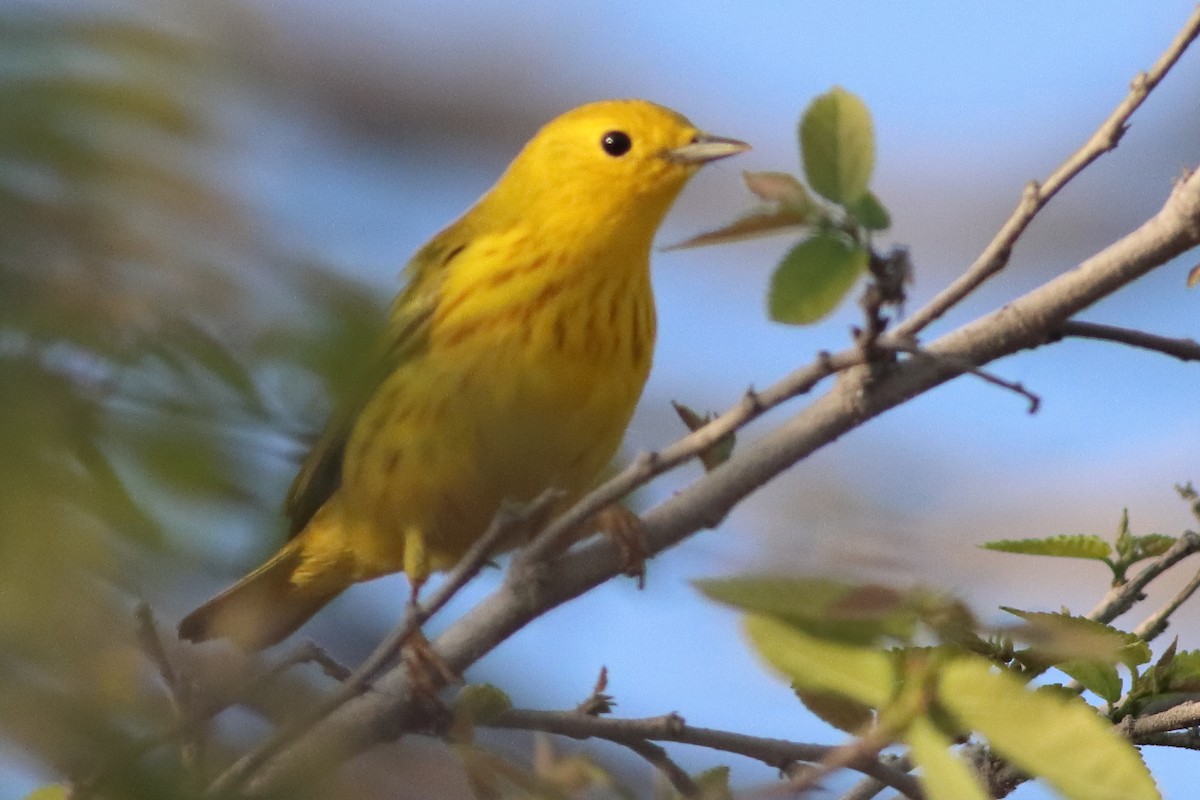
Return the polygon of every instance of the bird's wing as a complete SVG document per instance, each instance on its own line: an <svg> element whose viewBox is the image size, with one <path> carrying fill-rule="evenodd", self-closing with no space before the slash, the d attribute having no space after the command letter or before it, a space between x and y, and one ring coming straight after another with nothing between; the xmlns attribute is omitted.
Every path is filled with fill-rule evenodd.
<svg viewBox="0 0 1200 800"><path fill-rule="evenodd" d="M361 412L382 382L404 361L419 356L425 345L429 322L436 307L441 281L449 264L465 247L469 239L465 225L457 224L442 232L416 253L405 269L407 284L394 303L387 329L348 396L340 403L303 462L287 494L284 509L290 521L290 536L297 535L340 485L345 448Z"/></svg>

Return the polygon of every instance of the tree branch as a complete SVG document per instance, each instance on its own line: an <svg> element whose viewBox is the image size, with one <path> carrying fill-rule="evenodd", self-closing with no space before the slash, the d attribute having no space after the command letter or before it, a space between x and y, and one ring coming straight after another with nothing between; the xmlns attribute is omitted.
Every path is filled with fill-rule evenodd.
<svg viewBox="0 0 1200 800"><path fill-rule="evenodd" d="M1200 570L1193 575L1189 582L1169 601L1138 625L1132 632L1148 643L1166 630L1170 616L1200 588Z"/></svg>
<svg viewBox="0 0 1200 800"><path fill-rule="evenodd" d="M1128 120L1200 33L1200 7L1198 7L1172 42L1149 71L1136 76L1127 95L1082 147L1074 153L1041 183L1035 181L1028 184L1013 214L967 271L896 328L888 338L912 338L962 300L989 278L1007 266L1013 247L1029 224L1053 196L1085 168L1105 153L1115 149L1127 128Z"/></svg>
<svg viewBox="0 0 1200 800"><path fill-rule="evenodd" d="M1125 724L1128 736L1135 741L1140 741L1143 736L1191 729L1200 725L1200 701L1184 701L1164 711L1137 718Z"/></svg>
<svg viewBox="0 0 1200 800"><path fill-rule="evenodd" d="M988 383L1010 391L1023 397L1028 401L1028 414L1034 414L1039 410L1041 402L1040 397L1027 389L1021 383L1003 379L964 360L959 360L951 363L953 367L965 373L973 375ZM914 344L909 346L899 346L894 349L899 352L904 352L919 358L937 358ZM940 358L949 359L948 355Z"/></svg>
<svg viewBox="0 0 1200 800"><path fill-rule="evenodd" d="M630 719L588 716L572 712L553 712L522 710L510 710L487 722L486 727L543 731L579 739L598 738L628 746L631 741L668 741L704 747L745 756L782 771L795 762L818 763L843 751L844 747L798 743L786 740L751 736L720 730L688 726L681 716L673 714L650 718ZM921 797L921 791L915 779L905 771L889 765L877 758L857 758L849 759L848 767L873 778L911 797Z"/></svg>
<svg viewBox="0 0 1200 800"><path fill-rule="evenodd" d="M669 757L664 748L646 740L631 740L619 742L626 748L636 753L661 772L681 796L690 800L703 798L704 794L701 789L684 770Z"/></svg>
<svg viewBox="0 0 1200 800"><path fill-rule="evenodd" d="M872 777L865 777L842 796L839 800L872 800L889 786ZM886 766L906 773L913 768L907 755L885 755L880 758L881 762Z"/></svg>
<svg viewBox="0 0 1200 800"><path fill-rule="evenodd" d="M1183 361L1200 361L1200 344L1189 338L1169 338L1131 329L1081 321L1068 321L1059 327L1055 334L1062 337L1068 336L1114 342L1152 351L1175 357Z"/></svg>
<svg viewBox="0 0 1200 800"><path fill-rule="evenodd" d="M1188 556L1200 551L1200 535L1189 531L1184 533L1167 551L1151 561L1136 575L1128 581L1112 588L1096 607L1091 610L1087 616L1092 619L1106 624L1110 623L1130 609L1141 598L1142 592L1149 583L1172 566Z"/></svg>
<svg viewBox="0 0 1200 800"><path fill-rule="evenodd" d="M1188 732L1149 734L1138 737L1134 743L1140 745L1173 747L1193 750L1200 750L1200 735L1194 732Z"/></svg>

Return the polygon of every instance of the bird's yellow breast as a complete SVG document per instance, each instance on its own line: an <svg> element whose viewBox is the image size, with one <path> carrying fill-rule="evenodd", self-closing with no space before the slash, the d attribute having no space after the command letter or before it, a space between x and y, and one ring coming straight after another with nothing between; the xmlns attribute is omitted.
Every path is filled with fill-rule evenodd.
<svg viewBox="0 0 1200 800"><path fill-rule="evenodd" d="M452 262L432 315L425 349L390 375L365 409L351 437L346 456L343 505L348 516L345 525L366 572L390 572L402 567L405 539L420 531L435 569L453 564L488 522L503 500L529 500L548 487L576 494L586 489L614 456L650 369L656 321L648 271L648 252L545 250L529 234L510 233L473 240Z"/></svg>

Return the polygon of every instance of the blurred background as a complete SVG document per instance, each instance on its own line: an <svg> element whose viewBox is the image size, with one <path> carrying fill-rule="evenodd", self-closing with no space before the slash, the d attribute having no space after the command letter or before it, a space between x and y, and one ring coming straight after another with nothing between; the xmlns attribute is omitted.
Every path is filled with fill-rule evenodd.
<svg viewBox="0 0 1200 800"><path fill-rule="evenodd" d="M886 243L909 245L916 268L913 308L966 267L1010 212L1027 180L1043 176L1086 139L1169 42L1195 5L1190 0L958 4L635 2L522 4L289 0L69 0L35 3L0 2L0 800L13 800L66 772L79 775L172 719L168 702L134 637L133 603L148 601L168 635L180 615L274 550L285 531L278 508L297 463L368 342L408 255L485 191L526 139L555 113L600 97L642 96L680 110L706 130L751 141L754 151L706 170L690 185L660 234L666 245L728 221L752 206L741 170L799 171L794 126L808 100L837 83L862 96L874 113L879 153L874 189L894 214ZM1172 485L1197 479L1197 367L1112 345L1069 341L994 365L1044 399L1033 417L1019 397L965 377L875 421L798 466L741 507L721 526L652 561L646 590L619 580L540 620L490 655L466 677L501 685L521 707L573 708L606 664L621 716L681 713L693 724L807 741L840 742L842 735L813 720L742 643L736 616L701 599L690 579L768 571L928 584L961 595L985 619L1000 620L999 604L1086 612L1104 592L1106 569L981 552L987 539L1114 531L1125 507L1135 533L1177 534L1194 522ZM846 346L854 304L814 328L773 325L763 311L768 276L789 242L779 237L717 248L658 253L654 267L661 331L653 374L627 441L628 452L664 446L684 432L668 401L717 411L824 350ZM1004 273L930 332L931 336L1040 284L1135 227L1161 205L1173 178L1200 162L1200 53L1190 51L1139 113L1119 149L1088 170L1037 220ZM337 778L362 798L464 797L468 784L443 746L412 738L353 763ZM1082 318L1200 339L1199 295L1184 286L1195 256L1158 270ZM352 664L395 623L407 591L401 578L355 587L303 631ZM559 763L586 752L636 797L654 793L651 768L613 747L555 743ZM689 771L727 763L741 788L770 784L774 771L730 756L675 747L670 750ZM1146 751L1168 797L1193 788L1194 757ZM130 774L129 796L166 797L171 767L163 757ZM217 728L230 747L243 746L266 729L250 715L226 715ZM487 573L427 629L432 635L496 584ZM654 483L636 501L649 506L697 475L695 465ZM528 737L489 737L499 749L527 762ZM800 407L791 405L741 435L745 442ZM1200 647L1194 627L1177 625L1182 647Z"/></svg>

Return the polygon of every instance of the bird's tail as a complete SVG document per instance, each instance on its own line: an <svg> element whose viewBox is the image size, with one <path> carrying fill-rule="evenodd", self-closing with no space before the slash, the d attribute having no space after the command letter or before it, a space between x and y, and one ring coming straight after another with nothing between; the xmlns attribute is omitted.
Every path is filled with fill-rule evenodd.
<svg viewBox="0 0 1200 800"><path fill-rule="evenodd" d="M305 545L310 531L306 530L292 540L267 562L187 615L180 623L178 629L181 638L196 642L217 638L227 639L245 651L257 651L280 641L292 633L324 606L353 583L352 571L336 561L323 566L310 563L305 557Z"/></svg>

